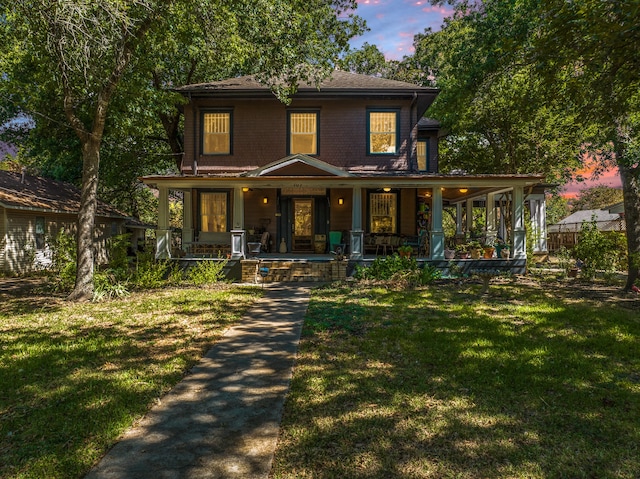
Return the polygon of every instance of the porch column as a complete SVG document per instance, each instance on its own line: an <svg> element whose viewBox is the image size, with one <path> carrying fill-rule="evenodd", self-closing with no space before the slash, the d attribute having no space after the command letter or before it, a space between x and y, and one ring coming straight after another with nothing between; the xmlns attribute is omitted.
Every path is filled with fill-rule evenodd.
<svg viewBox="0 0 640 479"><path fill-rule="evenodd" d="M187 251L188 247L188 243L193 242L194 231L193 227L192 206L192 195L190 190L188 191L183 191L183 218L182 241L182 247L183 251Z"/></svg>
<svg viewBox="0 0 640 479"><path fill-rule="evenodd" d="M513 190L513 217L512 221L513 255L513 259L526 259L526 232L524 224L524 201L523 186L516 186Z"/></svg>
<svg viewBox="0 0 640 479"><path fill-rule="evenodd" d="M169 224L169 213L168 190L167 186L159 186L158 226L156 234L156 259L165 259L171 257L171 230Z"/></svg>
<svg viewBox="0 0 640 479"><path fill-rule="evenodd" d="M432 189L432 221L430 237L430 258L433 260L440 260L444 259L444 234L442 226L442 215L443 211L442 192L441 187L437 186Z"/></svg>
<svg viewBox="0 0 640 479"><path fill-rule="evenodd" d="M533 253L545 253L548 251L547 246L546 213L546 199L544 194L533 194L528 196L531 216L533 239Z"/></svg>
<svg viewBox="0 0 640 479"><path fill-rule="evenodd" d="M490 244L494 244L497 237L496 218L495 194L489 192L486 196L486 220L485 237L485 241Z"/></svg>
<svg viewBox="0 0 640 479"><path fill-rule="evenodd" d="M243 259L246 257L245 250L246 252L245 246L246 242L245 238L244 221L244 195L241 187L236 186L234 189L234 195L232 221L233 227L231 233L231 259Z"/></svg>
<svg viewBox="0 0 640 479"><path fill-rule="evenodd" d="M359 260L363 258L363 240L364 232L362 228L362 195L360 187L354 187L352 193L352 229L350 233L350 259Z"/></svg>

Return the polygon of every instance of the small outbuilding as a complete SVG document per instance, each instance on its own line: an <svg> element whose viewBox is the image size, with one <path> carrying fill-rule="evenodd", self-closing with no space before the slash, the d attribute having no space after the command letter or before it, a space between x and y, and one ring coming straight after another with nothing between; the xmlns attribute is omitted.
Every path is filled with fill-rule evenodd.
<svg viewBox="0 0 640 479"><path fill-rule="evenodd" d="M52 242L62 230L74 236L77 230L77 219L80 206L80 190L71 184L50 179L7 171L0 171L0 273L11 274L23 274L38 269L45 268L51 264ZM141 223L103 202L98 201L95 228L95 258L97 263L105 263L107 259L107 241L110 237L130 231L135 246L140 236L144 237L144 229L140 227Z"/></svg>
<svg viewBox="0 0 640 479"><path fill-rule="evenodd" d="M589 223L594 221L599 231L604 232L617 232L626 233L626 223L624 217L624 213L620 203L603 209L594 209L577 211L553 225L549 225L547 230L548 236L548 249L552 252L556 251L563 247L570 249L574 247L577 243L581 232L583 223Z"/></svg>

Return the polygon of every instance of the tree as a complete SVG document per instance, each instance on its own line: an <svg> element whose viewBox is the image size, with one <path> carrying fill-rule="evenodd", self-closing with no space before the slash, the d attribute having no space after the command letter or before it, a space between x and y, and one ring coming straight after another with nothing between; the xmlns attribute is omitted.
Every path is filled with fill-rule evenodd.
<svg viewBox="0 0 640 479"><path fill-rule="evenodd" d="M497 0L474 2L451 0L457 9L441 33L417 38L416 58L425 73L433 69L435 77L442 82L443 94L438 100L444 115L443 124L463 140L462 146L455 144L448 149L461 158L475 147L486 151L492 144L489 134L494 130L476 132L462 121L467 111L472 121L479 112L478 107L487 105L487 112L500 119L502 111L484 102L477 92L487 92L494 101L499 101L500 91L493 88L522 71L536 92L533 105L514 100L514 108L527 113L551 106L551 112L557 119L556 128L545 128L540 150L544 157L556 141L586 150L596 161L615 161L620 172L623 188L629 259L626 290L630 289L640 272L640 80L637 74L640 68L640 30L638 23L640 5L634 0L605 1L589 0L574 2L555 0L508 2ZM571 156L556 155L556 159L570 169L574 165L565 163ZM500 135L498 144L507 146L505 135ZM455 117L446 117L447 111Z"/></svg>
<svg viewBox="0 0 640 479"><path fill-rule="evenodd" d="M547 224L554 224L558 222L569 215L570 210L568 200L564 197L556 193L546 196L546 218Z"/></svg>
<svg viewBox="0 0 640 479"><path fill-rule="evenodd" d="M621 189L611 187L604 185L599 185L581 190L574 201L571 203L574 211L606 208L607 207L623 201L623 193Z"/></svg>
<svg viewBox="0 0 640 479"><path fill-rule="evenodd" d="M192 48L194 52L212 49L228 40L233 44L246 67L260 72L260 78L271 85L275 94L284 99L293 92L300 81L319 81L328 73L333 62L346 47L348 39L363 26L353 15L342 14L356 6L353 0L330 0L294 1L276 0L223 2L186 0L96 0L89 2L74 0L15 0L0 3L0 62L4 73L0 80L0 88L3 93L3 114L25 114L37 123L42 118L64 125L74 132L82 161L81 204L78 221L78 262L76 282L69 299L86 300L93 295L93 233L101 154L104 136L111 110L119 97L124 99L132 85L150 85L153 78L156 91L154 106L162 113L172 112L175 96L165 91L171 80L158 77L169 64L180 72L186 65L171 57L179 48L164 48L177 38L182 41L178 59ZM162 123L166 132L173 132L169 141L177 140L175 113ZM132 98L150 89L133 89ZM167 34L173 27L181 31L175 37ZM195 33L209 33L189 35L191 25Z"/></svg>

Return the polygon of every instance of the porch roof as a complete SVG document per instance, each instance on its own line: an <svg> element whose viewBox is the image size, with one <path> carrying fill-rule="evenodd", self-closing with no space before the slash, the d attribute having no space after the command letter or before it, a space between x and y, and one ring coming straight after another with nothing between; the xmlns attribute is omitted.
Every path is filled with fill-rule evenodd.
<svg viewBox="0 0 640 479"><path fill-rule="evenodd" d="M518 185L525 188L538 186L544 182L544 175L441 175L429 174L379 175L365 174L342 176L333 176L328 174L323 176L280 176L276 175L260 176L242 176L174 175L166 176L156 175L139 178L146 184L153 187L163 186L170 189L183 190L201 188L238 188L242 187L257 188L308 188L312 187L327 188L350 188L359 187L364 189L389 188L395 189L412 188L423 190L442 188L443 198L449 201L456 202L474 198L489 193L507 192Z"/></svg>

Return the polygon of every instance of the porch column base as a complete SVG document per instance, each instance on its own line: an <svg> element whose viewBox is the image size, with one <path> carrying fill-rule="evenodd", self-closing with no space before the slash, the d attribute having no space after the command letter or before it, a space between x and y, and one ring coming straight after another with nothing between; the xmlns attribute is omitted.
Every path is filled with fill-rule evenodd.
<svg viewBox="0 0 640 479"><path fill-rule="evenodd" d="M430 237L430 258L433 260L440 260L444 259L445 239L444 232L440 231L432 231Z"/></svg>
<svg viewBox="0 0 640 479"><path fill-rule="evenodd" d="M155 259L166 259L171 258L171 229L156 229L156 252Z"/></svg>
<svg viewBox="0 0 640 479"><path fill-rule="evenodd" d="M350 230L350 259L355 260L361 260L363 257L363 252L364 230Z"/></svg>
<svg viewBox="0 0 640 479"><path fill-rule="evenodd" d="M231 259L245 259L246 255L245 248L245 230L231 230Z"/></svg>
<svg viewBox="0 0 640 479"><path fill-rule="evenodd" d="M513 234L514 249L513 258L516 259L526 259L527 255L526 248L526 230L515 230Z"/></svg>

